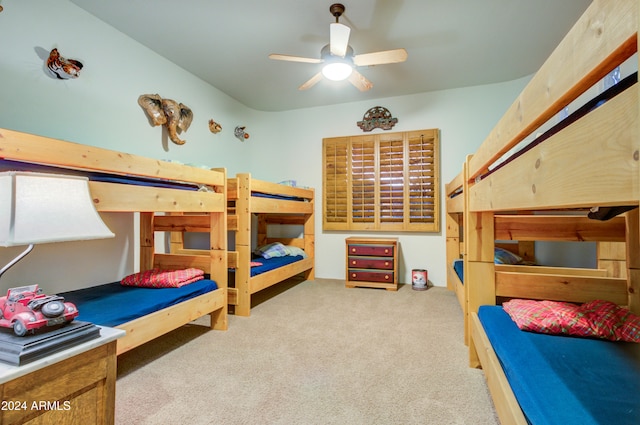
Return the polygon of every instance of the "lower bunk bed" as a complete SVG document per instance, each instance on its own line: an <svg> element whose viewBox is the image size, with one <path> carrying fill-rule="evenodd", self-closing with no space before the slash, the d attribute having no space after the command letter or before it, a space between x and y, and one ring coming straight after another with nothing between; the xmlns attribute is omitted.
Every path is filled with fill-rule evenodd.
<svg viewBox="0 0 640 425"><path fill-rule="evenodd" d="M607 340L521 331L502 306L482 306L477 313L472 313L472 329L473 339L489 385L493 389L492 394L501 394L503 399L494 401L502 423L525 424L606 424L627 425L637 424L640 416L640 344L631 342L614 342ZM498 392L495 386L502 386Z"/></svg>
<svg viewBox="0 0 640 425"><path fill-rule="evenodd" d="M588 218L587 211L546 211L535 214L524 210L514 213L501 211L493 213L491 225L495 232L492 236L496 299L524 296L536 298L543 297L544 293L537 293L535 287L561 282L567 287L577 284L592 287L594 292L607 285L621 287L626 286L626 233L627 225L625 217L620 216L604 221ZM447 208L448 223L447 230L447 256L448 288L454 290L463 311L465 343L469 344L469 321L466 289L464 285L465 255L465 231L470 230L465 228L464 187L464 171L447 186L448 195ZM536 259L536 242L554 243L560 242L583 243L592 243L596 244L595 257L580 258L581 263L592 263L592 267L545 266ZM561 245L556 245L556 250L565 248ZM523 282L531 282L529 287Z"/></svg>
<svg viewBox="0 0 640 425"><path fill-rule="evenodd" d="M227 330L227 225L225 204L226 170L206 170L79 144L4 129L0 129L0 168L42 172L45 166L48 173L85 175L97 212L132 213L139 215L140 229L139 243L140 273L153 270L172 271L194 268L209 278L177 288L129 288L118 283L98 286L65 293L68 300L76 302L80 313L79 319L125 330L126 335L117 341L117 355L121 354L205 315L211 315L211 329ZM200 253L181 254L161 253L156 247L156 237L164 232L181 233L200 228L208 233L210 249ZM155 300L141 310L137 309L147 297ZM198 213L197 219L187 215Z"/></svg>
<svg viewBox="0 0 640 425"><path fill-rule="evenodd" d="M118 341L117 348L118 355L128 351L205 315L211 314L211 329L225 329L221 315L226 304L226 299L216 282L207 278L184 286L172 288L150 288L123 286L120 282L116 282L67 292L59 293L66 301L74 302L80 313L76 320L85 321L100 325L124 330L127 334Z"/></svg>

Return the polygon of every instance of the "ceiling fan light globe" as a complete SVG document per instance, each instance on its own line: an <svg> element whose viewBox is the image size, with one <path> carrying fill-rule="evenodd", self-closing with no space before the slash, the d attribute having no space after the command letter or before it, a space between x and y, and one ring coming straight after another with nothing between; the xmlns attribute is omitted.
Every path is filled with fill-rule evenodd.
<svg viewBox="0 0 640 425"><path fill-rule="evenodd" d="M346 79L350 76L353 71L353 67L347 63L337 62L333 62L325 65L322 70L324 77L330 80L335 81L341 81Z"/></svg>

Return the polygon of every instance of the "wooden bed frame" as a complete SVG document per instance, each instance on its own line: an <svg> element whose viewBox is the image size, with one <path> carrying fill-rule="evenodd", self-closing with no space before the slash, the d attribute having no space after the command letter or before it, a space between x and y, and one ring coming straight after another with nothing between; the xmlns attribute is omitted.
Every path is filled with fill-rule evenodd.
<svg viewBox="0 0 640 425"><path fill-rule="evenodd" d="M207 314L211 317L211 329L227 330L227 278L226 177L226 170L206 170L64 141L4 129L0 129L0 157L10 160L47 165L75 170L159 179L199 184L208 186L212 191L195 191L90 181L89 186L97 210L101 212L140 212L140 267L142 271L153 268L174 269L197 267L207 272L218 285L218 289L121 325L116 328L126 330L126 335L117 341L117 355L121 354ZM194 229L208 232L210 236L210 250L194 255L178 255L155 253L154 232L175 232L194 231ZM183 214L193 212L201 213L198 217L163 215L156 213Z"/></svg>
<svg viewBox="0 0 640 425"><path fill-rule="evenodd" d="M293 187L254 179L250 173L239 173L236 177L228 179L228 202L229 230L235 232L235 250L229 252L229 268L235 268L235 288L229 288L229 303L234 306L234 314L241 316L250 316L252 294L304 272L306 279L314 279L315 247L314 209L314 190ZM308 258L252 277L250 264L252 251L251 243L252 231L252 217L257 214L257 246L262 246L269 243L276 242L299 247L305 250ZM274 224L301 225L303 230L300 238L272 238L267 235L267 227ZM306 201L298 201L266 198L254 196L255 192L271 195L302 198Z"/></svg>
<svg viewBox="0 0 640 425"><path fill-rule="evenodd" d="M233 280L230 284L228 301L234 314L241 316L250 316L251 304L251 296L257 292L284 281L289 278L304 273L304 279L314 279L315 252L314 206L315 193L313 189L305 189L254 179L250 173L241 173L227 179L227 204L228 230L235 233L235 247L228 252L228 267L235 270ZM252 239L253 215L257 216L257 247L270 243L277 242L302 248L308 256L303 260L251 277ZM270 225L298 225L303 227L300 237L290 238L269 237L267 230ZM192 251L185 248L181 236L177 234L172 240L172 252L179 253ZM291 200L254 196L255 193L284 197L297 198L302 200Z"/></svg>
<svg viewBox="0 0 640 425"><path fill-rule="evenodd" d="M586 211L563 211L559 214L533 214L529 211L506 212L496 211L493 218L494 232L494 246L505 249L518 255L527 263L536 263L535 248L535 241L596 242L596 268L580 268L521 265L495 265L496 298L507 297L519 297L538 298L528 289L523 292L521 283L526 280L538 283L545 281L562 281L568 283L581 281L594 281L596 287L603 284L602 278L610 278L613 285L626 282L626 225L624 217L616 217L608 221L593 220L586 217ZM464 232L465 200L464 191L468 186L468 180L464 178L468 166L469 155L462 172L446 185L447 201L446 255L447 259L447 288L455 292L463 312L465 345L469 343L468 295L462 282L452 267L454 260L461 259L465 262L465 239ZM540 297L550 297L544 290Z"/></svg>
<svg viewBox="0 0 640 425"><path fill-rule="evenodd" d="M620 278L596 276L576 278L551 276L533 281L524 274L512 274L495 266L493 259L494 241L515 223L501 223L499 216L506 212L515 212L584 210L594 206L638 206L640 196L639 160L640 144L640 115L639 84L633 86L490 175L484 176L492 164L615 68L638 51L639 3L634 0L595 0L525 88L472 157L468 158L464 190L465 286L471 329L470 362L473 367L482 366L501 424L525 424L525 419L477 315L479 305L497 305L502 297L530 298L580 302L596 299L611 300L640 315L640 215L637 208L608 223L593 240L604 240L624 241L626 254L625 271ZM617 257L600 263L612 270L619 264ZM521 221L536 220L518 215L507 220ZM557 230L567 230L567 224L559 222ZM584 238L588 231L581 231L575 238ZM619 229L624 222L624 235Z"/></svg>

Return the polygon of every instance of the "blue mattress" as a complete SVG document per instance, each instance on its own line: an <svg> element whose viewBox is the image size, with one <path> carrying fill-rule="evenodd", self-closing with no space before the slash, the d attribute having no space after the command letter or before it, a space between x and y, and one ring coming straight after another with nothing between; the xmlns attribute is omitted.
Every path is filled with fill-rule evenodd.
<svg viewBox="0 0 640 425"><path fill-rule="evenodd" d="M87 177L90 181L125 184L163 188L197 191L199 189L198 185L191 183L174 182L166 180L131 176L122 176L98 172L92 172L69 169L45 165L28 163L4 159L0 159L0 171L23 171L71 175Z"/></svg>
<svg viewBox="0 0 640 425"><path fill-rule="evenodd" d="M306 200L307 199L298 197L292 196L273 194L269 194L261 192L257 192L253 191L251 195L255 197L274 199L282 200L286 200L300 202L306 202Z"/></svg>
<svg viewBox="0 0 640 425"><path fill-rule="evenodd" d="M217 289L217 285L213 280L204 279L178 288L145 288L124 286L117 282L61 293L65 300L75 303L80 313L77 319L104 326L114 327L151 313Z"/></svg>
<svg viewBox="0 0 640 425"><path fill-rule="evenodd" d="M464 283L464 275L463 271L464 267L464 264L462 259L456 259L458 260L454 260L453 265L454 270L461 282L462 283Z"/></svg>
<svg viewBox="0 0 640 425"><path fill-rule="evenodd" d="M552 424L565 425L574 424L584 425L597 424L636 425L640 423L640 344L615 342L565 336L555 336L521 331L506 312L500 306L481 306L478 314L485 331L500 361L514 393L529 423L536 425Z"/></svg>
<svg viewBox="0 0 640 425"><path fill-rule="evenodd" d="M261 257L255 258L251 261L256 261L262 263L262 266L257 266L251 267L251 277L270 271L289 264L302 260L304 258L301 256L285 256L281 257L276 257L268 259L265 259Z"/></svg>

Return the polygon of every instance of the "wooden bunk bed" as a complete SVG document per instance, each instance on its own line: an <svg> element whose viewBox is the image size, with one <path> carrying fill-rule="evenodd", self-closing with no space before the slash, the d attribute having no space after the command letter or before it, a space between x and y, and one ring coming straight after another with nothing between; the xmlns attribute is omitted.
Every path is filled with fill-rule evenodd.
<svg viewBox="0 0 640 425"><path fill-rule="evenodd" d="M201 294L115 326L126 331L126 335L117 341L117 354L121 354L204 315L211 315L211 329L227 330L227 275L226 184L226 170L206 170L79 144L4 129L0 129L0 156L6 167L25 166L27 170L46 168L47 172L88 175L89 187L97 210L101 212L131 212L140 214L140 271L155 269L173 270L193 267L203 270L215 284L211 288L203 289ZM210 236L210 249L195 255L180 255L157 253L155 247L155 232L179 232L205 230ZM184 186L207 187L208 191L185 190ZM184 214L194 212L201 214L192 218ZM81 316L83 311L82 304L78 304Z"/></svg>
<svg viewBox="0 0 640 425"><path fill-rule="evenodd" d="M639 160L640 144L640 105L637 82L596 107L583 116L499 167L491 169L495 162L615 68L633 56L638 50L639 3L631 0L601 1L595 0L525 88L472 157L468 159L464 185L465 288L471 328L470 364L482 367L500 420L502 424L551 423L599 423L636 424L640 419L640 344L522 332L499 305L514 299L545 300L578 303L604 299L640 315L640 215L637 208L640 196ZM558 274L556 270L534 270L515 273L494 264L495 240L504 238L541 239L546 232L547 237L603 240L602 249L615 253L624 243L624 261L617 254L598 263L614 275L622 263L626 269L617 277ZM584 221L583 226L563 217L566 211L584 211L596 206L603 208L632 208L591 232L592 222ZM549 218L536 215L558 212L555 229ZM517 360L512 364L506 356L510 350ZM549 229L532 231L536 222ZM549 399L538 399L539 392L551 395ZM550 355L534 363L543 351ZM515 228L521 228L522 234L515 236ZM534 386L523 388L523 380ZM536 343L551 344L543 349ZM502 328L493 328L500 320Z"/></svg>
<svg viewBox="0 0 640 425"><path fill-rule="evenodd" d="M304 279L314 279L314 237L314 190L263 181L253 178L250 173L240 173L227 180L227 198L228 230L233 233L235 243L228 251L228 266L230 270L228 301L233 313L240 316L250 316L252 295L260 291L297 275L304 274ZM276 242L303 249L307 258L298 258L292 262L285 261L286 264L276 264L276 268L270 268L265 260L253 258L255 249ZM299 226L302 232L296 237L271 237L268 228L275 225ZM172 252L180 253L193 251L185 248L181 235L176 235L172 240ZM267 269L252 267L251 263L256 261L264 262ZM257 229L253 232L254 216L257 221ZM252 238L257 236L256 247L252 243Z"/></svg>
<svg viewBox="0 0 640 425"><path fill-rule="evenodd" d="M494 234L494 248L512 253L513 265L505 260L505 256L494 253L495 273L498 288L497 297L506 296L514 297L520 295L513 292L512 282L521 282L526 279L535 281L550 280L576 281L593 277L610 278L612 282L625 280L626 276L626 225L624 217L616 217L610 220L604 221L588 219L586 211L562 211L555 213L536 214L529 211L496 211L493 216ZM464 229L465 203L464 190L468 185L467 172L469 156L460 173L446 185L447 200L446 204L447 216L446 241L447 271L447 288L455 292L463 311L465 344L469 344L469 323L467 299L463 278L465 245ZM594 264L595 268L557 267L543 266L537 262L535 254L535 243L540 241L565 242L595 242L596 246ZM534 294L526 293L530 298Z"/></svg>
<svg viewBox="0 0 640 425"><path fill-rule="evenodd" d="M455 262L464 261L464 240L463 233L464 201L465 169L445 185L446 213L446 243L447 287L449 290L454 291L465 316L466 316L466 298L464 286L460 274L456 269Z"/></svg>
<svg viewBox="0 0 640 425"><path fill-rule="evenodd" d="M465 202L464 191L468 181L465 177L467 170L467 163L466 161L461 172L445 186L446 195L446 251L447 273L447 288L455 293L463 312L464 324L464 340L467 346L469 342L469 327L467 297L464 281L465 245L464 228ZM516 240L512 243L505 243L506 240L513 240L512 235L507 232L508 238L496 242L495 247L502 249L513 254L527 264L535 263L535 246L532 239Z"/></svg>

